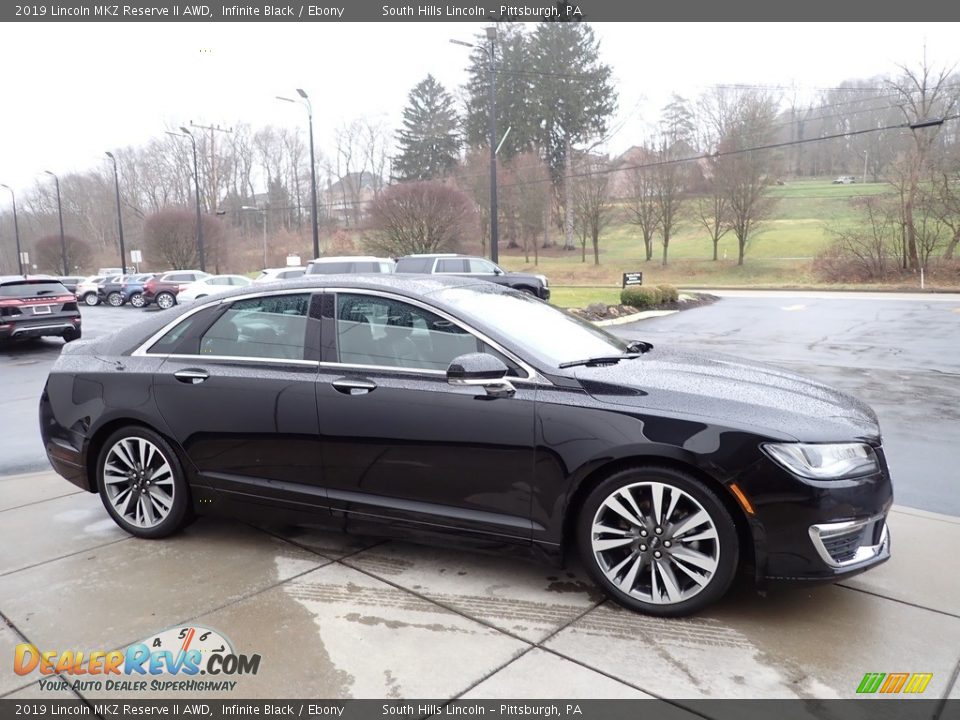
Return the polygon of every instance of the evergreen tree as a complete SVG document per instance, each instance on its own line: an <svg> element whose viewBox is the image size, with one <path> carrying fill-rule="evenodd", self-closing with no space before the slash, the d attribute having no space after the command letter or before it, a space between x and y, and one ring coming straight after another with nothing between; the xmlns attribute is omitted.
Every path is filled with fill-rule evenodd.
<svg viewBox="0 0 960 720"><path fill-rule="evenodd" d="M429 75L412 89L409 95L408 104L403 113L403 127L399 132L399 153L394 162L394 172L401 180L424 180L440 178L456 166L459 158L460 140L458 129L458 120L453 98L433 76Z"/></svg>

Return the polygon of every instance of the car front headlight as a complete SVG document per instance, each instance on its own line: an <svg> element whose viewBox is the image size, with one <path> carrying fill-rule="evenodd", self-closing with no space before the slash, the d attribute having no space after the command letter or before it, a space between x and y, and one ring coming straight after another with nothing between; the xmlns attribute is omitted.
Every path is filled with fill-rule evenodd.
<svg viewBox="0 0 960 720"><path fill-rule="evenodd" d="M818 480L834 480L862 476L877 472L880 468L878 459L872 447L863 443L821 444L786 443L770 443L763 446L767 454L775 461L788 470L800 476Z"/></svg>

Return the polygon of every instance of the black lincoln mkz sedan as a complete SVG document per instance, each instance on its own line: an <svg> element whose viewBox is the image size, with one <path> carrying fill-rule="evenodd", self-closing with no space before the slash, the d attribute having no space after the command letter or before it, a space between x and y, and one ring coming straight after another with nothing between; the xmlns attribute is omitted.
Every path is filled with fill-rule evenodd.
<svg viewBox="0 0 960 720"><path fill-rule="evenodd" d="M557 560L576 550L600 587L625 607L663 616L693 613L724 595L738 568L763 580L835 580L877 565L890 557L886 519L893 495L875 413L861 402L824 385L769 367L726 357L696 355L639 342L631 344L532 297L491 283L463 278L379 276L316 276L238 291L183 307L94 341L68 345L50 374L39 407L45 449L56 471L85 490L100 493L106 510L123 529L138 537L159 538L175 532L197 513L215 511L332 526L350 532L537 552Z"/></svg>

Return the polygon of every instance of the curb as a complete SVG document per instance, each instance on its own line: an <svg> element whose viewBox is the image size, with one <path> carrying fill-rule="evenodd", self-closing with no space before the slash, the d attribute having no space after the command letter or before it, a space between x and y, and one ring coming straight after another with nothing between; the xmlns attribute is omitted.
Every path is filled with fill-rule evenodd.
<svg viewBox="0 0 960 720"><path fill-rule="evenodd" d="M627 316L597 321L590 321L594 324L601 327L625 324L641 320L657 317L667 316L679 312L679 310L662 310L658 311L645 311L632 314Z"/></svg>

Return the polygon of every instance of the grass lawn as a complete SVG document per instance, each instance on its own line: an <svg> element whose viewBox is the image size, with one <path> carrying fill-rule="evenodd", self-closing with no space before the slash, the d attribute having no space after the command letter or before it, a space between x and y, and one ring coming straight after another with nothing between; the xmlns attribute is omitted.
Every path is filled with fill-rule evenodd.
<svg viewBox="0 0 960 720"><path fill-rule="evenodd" d="M580 247L571 252L554 247L540 251L539 263L534 266L532 254L529 264L517 249L501 248L500 261L509 270L541 272L550 278L554 302L561 306L582 307L591 302L618 303L621 274L626 271L644 271L644 284L668 283L681 287L832 287L819 281L811 274L811 260L832 238L830 229L854 226L861 221L860 212L850 203L855 197L891 193L891 187L884 183L834 185L828 180L805 180L772 187L769 192L777 201L770 216L749 241L743 266L737 266L737 241L731 232L724 236L718 246L719 260L712 261L712 248L707 232L692 218L693 202L688 200L686 208L687 217L679 223L670 242L667 267L661 265L662 249L658 236L654 241L654 258L649 262L644 260L642 236L636 226L623 222L611 224L600 238L600 266L593 264L592 249L588 244L586 263L582 262Z"/></svg>

